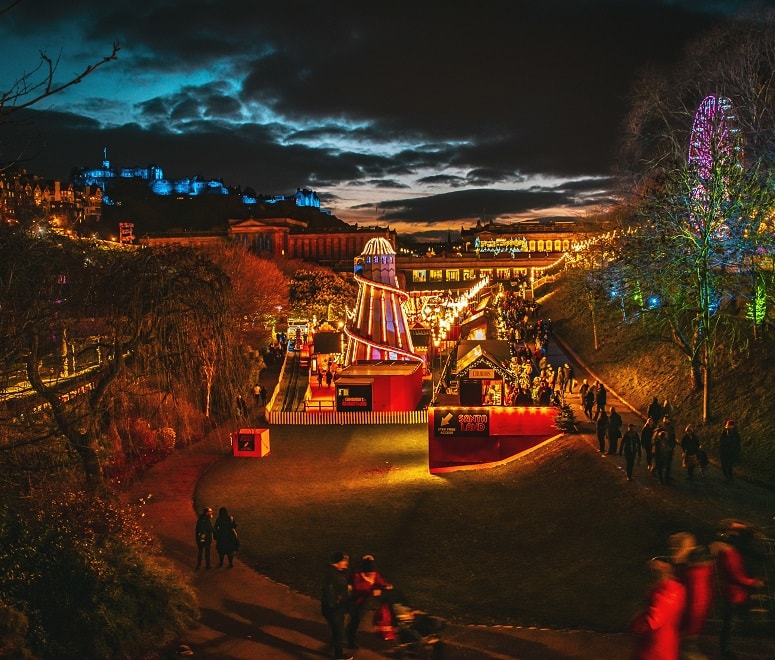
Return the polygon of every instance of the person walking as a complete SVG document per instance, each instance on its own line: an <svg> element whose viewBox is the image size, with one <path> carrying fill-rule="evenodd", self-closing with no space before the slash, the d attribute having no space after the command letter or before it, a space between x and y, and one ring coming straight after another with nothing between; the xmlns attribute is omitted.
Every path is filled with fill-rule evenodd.
<svg viewBox="0 0 775 660"><path fill-rule="evenodd" d="M738 461L741 449L741 441L739 433L734 420L728 418L721 433L719 444L719 453L723 475L726 481L730 482L734 479L733 471L734 465Z"/></svg>
<svg viewBox="0 0 775 660"><path fill-rule="evenodd" d="M687 660L706 660L706 656L700 652L699 639L709 617L713 601L714 589L713 583L715 571L714 561L707 548L698 544L693 534L686 532L680 532L670 536L668 541L671 559L676 576L686 588L686 603L681 624L681 657Z"/></svg>
<svg viewBox="0 0 775 660"><path fill-rule="evenodd" d="M608 453L612 455L621 454L621 448L619 448L619 440L622 435L622 426L623 422L621 417L614 406L610 407L607 433L609 446Z"/></svg>
<svg viewBox="0 0 775 660"><path fill-rule="evenodd" d="M345 637L345 621L350 605L348 576L349 556L343 552L335 552L331 557L323 578L321 601L321 612L327 623L331 634L331 641L335 660L352 660L353 656L345 653L344 649Z"/></svg>
<svg viewBox="0 0 775 660"><path fill-rule="evenodd" d="M602 409L596 417L596 429L599 446L599 450L602 455L605 455L605 442L608 426L608 416L604 408Z"/></svg>
<svg viewBox="0 0 775 660"><path fill-rule="evenodd" d="M607 391L603 383L597 380L595 387L595 403L596 407L595 412L595 419L597 419L600 414L605 411L607 396Z"/></svg>
<svg viewBox="0 0 775 660"><path fill-rule="evenodd" d="M594 421L594 415L593 410L595 402L595 387L587 385L587 389L584 395L583 400L583 406L584 412L586 416L590 421Z"/></svg>
<svg viewBox="0 0 775 660"><path fill-rule="evenodd" d="M647 411L647 418L650 418L656 422L662 419L663 416L662 407L659 402L657 396L654 396L652 401L649 405Z"/></svg>
<svg viewBox="0 0 775 660"><path fill-rule="evenodd" d="M347 646L351 649L358 648L356 638L362 617L370 598L382 596L383 591L392 590L392 585L385 581L384 577L377 570L373 555L364 555L361 560L359 569L350 576L350 603L349 620L346 626L346 632Z"/></svg>
<svg viewBox="0 0 775 660"><path fill-rule="evenodd" d="M658 428L664 432L665 436L663 446L663 483L671 483L671 476L672 466L674 458L676 446L676 435L674 426L671 417L664 415Z"/></svg>
<svg viewBox="0 0 775 660"><path fill-rule="evenodd" d="M649 566L656 576L656 582L647 595L647 601L644 610L637 615L630 626L631 631L636 637L636 647L634 657L638 660L678 660L680 645L680 626L686 600L686 588L676 577L670 563L663 558L654 558L649 562Z"/></svg>
<svg viewBox="0 0 775 660"><path fill-rule="evenodd" d="M209 507L205 507L198 518L195 529L195 536L197 547L197 557L196 570L200 569L204 558L206 569L211 568L211 547L214 530L212 522L213 510Z"/></svg>
<svg viewBox="0 0 775 660"><path fill-rule="evenodd" d="M652 444L652 451L654 462L654 468L653 472L657 477L660 484L665 484L665 467L667 459L667 446L668 440L666 431L658 427L653 435Z"/></svg>
<svg viewBox="0 0 775 660"><path fill-rule="evenodd" d="M748 575L741 550L744 536L753 536L753 530L746 524L736 521L722 521L721 530L717 540L712 543L710 549L715 560L721 586L722 614L722 622L719 640L722 659L730 659L738 657L729 649L735 620L745 618L751 590L763 587L763 581Z"/></svg>
<svg viewBox="0 0 775 660"><path fill-rule="evenodd" d="M648 417L640 433L641 445L645 453L646 459L646 466L649 473L653 468L653 437L655 430L654 418Z"/></svg>
<svg viewBox="0 0 775 660"><path fill-rule="evenodd" d="M699 460L700 442L691 424L686 426L685 431L680 443L682 451L682 462L687 474L687 480L692 481L694 477L694 473L700 462Z"/></svg>
<svg viewBox="0 0 775 660"><path fill-rule="evenodd" d="M213 527L216 544L216 549L219 556L219 566L222 567L224 563L224 559L228 557L228 564L229 568L233 568L233 559L234 553L239 549L239 541L237 531L237 524L233 516L229 514L226 507L221 507L217 518Z"/></svg>
<svg viewBox="0 0 775 660"><path fill-rule="evenodd" d="M641 441L633 423L629 423L622 439L622 446L626 462L626 472L628 481L632 481L633 470L636 458L640 459L641 455Z"/></svg>

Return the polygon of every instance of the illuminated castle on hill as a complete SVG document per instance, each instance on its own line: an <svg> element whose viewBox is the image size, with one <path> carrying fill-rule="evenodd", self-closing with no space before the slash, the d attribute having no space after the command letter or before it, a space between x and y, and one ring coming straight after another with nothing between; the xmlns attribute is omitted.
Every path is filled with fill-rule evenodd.
<svg viewBox="0 0 775 660"><path fill-rule="evenodd" d="M415 354L407 321L401 304L409 297L407 293L398 288L395 270L395 251L389 241L383 238L373 238L366 243L361 255L355 259L354 278L358 283L359 289L354 314L345 328L348 341L344 364L351 364L361 361L390 361L397 360L422 362L422 358Z"/></svg>
<svg viewBox="0 0 775 660"><path fill-rule="evenodd" d="M111 185L120 180L134 179L144 181L155 195L162 196L180 195L178 196L196 197L206 195L229 195L234 193L226 187L221 179L206 179L196 176L173 180L165 178L162 168L156 165L145 167L125 167L117 168L113 166L107 156L107 146L103 150L103 159L100 167L81 169L75 177L76 185L98 187L103 191L103 202L110 205L114 203L109 193ZM320 199L314 191L305 189L298 189L293 196L277 195L269 197L262 197L260 201L265 204L279 204L293 201L297 207L308 207L320 209ZM260 200L254 195L242 194L242 202L247 205L254 205Z"/></svg>

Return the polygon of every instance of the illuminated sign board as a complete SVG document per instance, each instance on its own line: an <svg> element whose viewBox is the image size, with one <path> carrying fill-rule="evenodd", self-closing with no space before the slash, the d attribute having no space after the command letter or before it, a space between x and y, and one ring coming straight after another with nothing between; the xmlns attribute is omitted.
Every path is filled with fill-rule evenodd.
<svg viewBox="0 0 775 660"><path fill-rule="evenodd" d="M471 410L460 408L433 409L434 417L434 432L437 437L446 437L489 436L490 430L490 413L480 408Z"/></svg>
<svg viewBox="0 0 775 660"><path fill-rule="evenodd" d="M498 238L490 240L477 238L474 243L474 248L480 252L490 252L494 253L507 252L515 253L528 251L528 245L527 240L523 237L510 237L508 238Z"/></svg>
<svg viewBox="0 0 775 660"><path fill-rule="evenodd" d="M495 379L495 369L483 369L471 368L468 372L468 376L470 379L493 380Z"/></svg>
<svg viewBox="0 0 775 660"><path fill-rule="evenodd" d="M338 412L351 412L355 411L368 412L372 412L372 388L371 384L349 384L345 386L337 386L336 391L336 403Z"/></svg>

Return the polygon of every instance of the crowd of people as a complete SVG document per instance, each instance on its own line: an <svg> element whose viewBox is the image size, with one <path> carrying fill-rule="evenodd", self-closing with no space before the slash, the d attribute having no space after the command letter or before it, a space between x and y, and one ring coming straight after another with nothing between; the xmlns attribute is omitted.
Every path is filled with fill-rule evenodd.
<svg viewBox="0 0 775 660"><path fill-rule="evenodd" d="M649 564L654 576L654 582L646 597L645 605L632 621L631 631L636 637L636 659L641 660L702 660L707 657L701 650L699 641L714 606L715 580L719 581L721 624L718 641L721 658L731 660L737 657L732 649L734 624L746 621L751 594L764 586L763 580L753 576L751 566L757 558L754 543L757 532L753 527L737 520L725 520L720 523L717 536L708 547L699 544L695 536L687 532L673 534L668 541L668 555L650 560Z"/></svg>
<svg viewBox="0 0 775 660"><path fill-rule="evenodd" d="M588 420L594 423L601 455L625 455L627 480L632 480L634 465L644 457L646 469L662 484L671 484L676 457L680 456L681 465L688 481L694 481L697 476L702 477L709 462L708 455L693 425L687 423L680 438L674 424L670 402L666 399L661 405L656 396L648 407L646 420L640 429L630 423L623 432L622 419L615 406L607 406L607 394L605 386L598 381L591 385L584 379L579 390L580 407ZM718 451L723 474L726 481L733 481L735 465L739 459L741 448L741 439L735 420L727 419L719 436Z"/></svg>

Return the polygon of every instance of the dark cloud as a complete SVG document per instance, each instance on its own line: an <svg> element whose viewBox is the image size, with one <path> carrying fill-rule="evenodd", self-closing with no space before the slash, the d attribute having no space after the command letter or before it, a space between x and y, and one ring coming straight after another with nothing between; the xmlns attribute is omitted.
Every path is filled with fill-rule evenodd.
<svg viewBox="0 0 775 660"><path fill-rule="evenodd" d="M396 222L432 222L462 220L481 217L496 218L543 208L563 205L569 201L569 197L561 192L545 190L541 191L525 191L478 189L470 189L442 194L382 202L379 207L382 212L381 218Z"/></svg>
<svg viewBox="0 0 775 660"><path fill-rule="evenodd" d="M560 0L544 3L515 0L395 0L389 3L365 3L360 0L300 0L292 2L257 0L151 0L135 4L44 0L22 3L0 20L0 34L22 36L32 49L61 47L72 61L91 62L118 40L123 45L118 60L96 74L106 89L101 97L91 88L87 98L69 97L67 105L47 106L22 116L36 120L23 131L2 127L1 157L26 143L30 166L46 176L66 178L71 167L97 164L106 145L113 162L124 165L159 164L171 177L205 175L274 195L312 186L346 220L348 211L380 207L389 220L435 221L522 213L557 206L579 207L609 199L607 188L633 81L644 65L668 66L677 60L686 44L718 19L748 3L709 3L696 0ZM571 180L561 187L514 190L532 177ZM124 110L111 89L133 90L134 106ZM343 202L348 192L374 196L361 203ZM385 201L385 193L414 192L401 200ZM174 79L178 87L159 91L157 82Z"/></svg>

